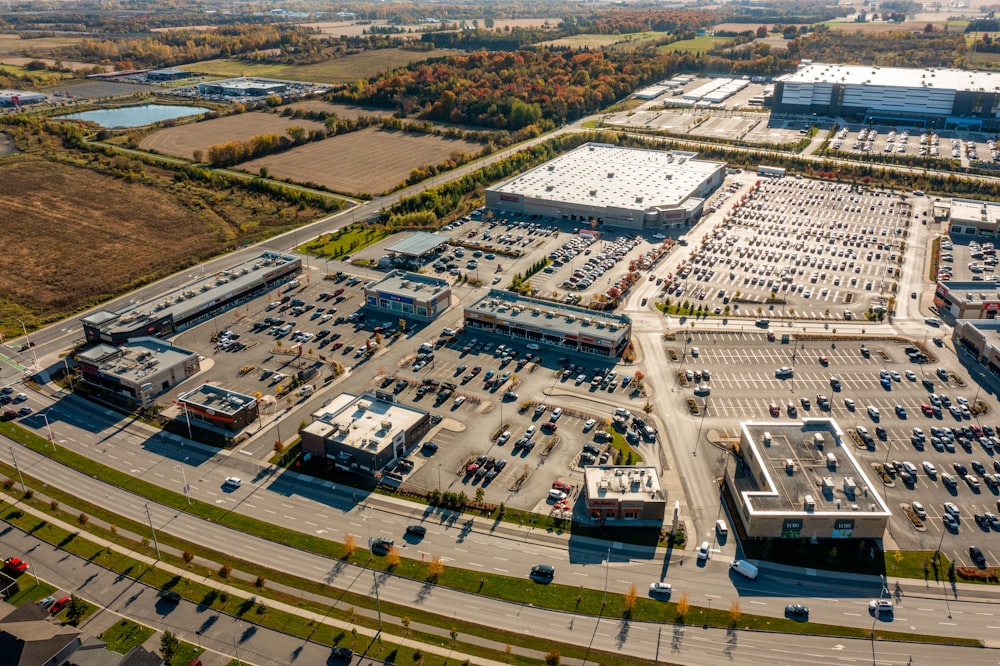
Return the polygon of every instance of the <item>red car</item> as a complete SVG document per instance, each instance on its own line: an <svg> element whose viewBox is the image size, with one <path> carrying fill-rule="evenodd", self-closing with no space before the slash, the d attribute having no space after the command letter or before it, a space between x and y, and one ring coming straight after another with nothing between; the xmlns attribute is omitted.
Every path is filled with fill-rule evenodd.
<svg viewBox="0 0 1000 666"><path fill-rule="evenodd" d="M54 616L63 610L64 610L71 600L69 596L63 596L52 604L49 609L50 614Z"/></svg>
<svg viewBox="0 0 1000 666"><path fill-rule="evenodd" d="M771 416L776 417L780 416L780 409L777 404L771 403L769 409Z"/></svg>
<svg viewBox="0 0 1000 666"><path fill-rule="evenodd" d="M773 332L769 331L767 334L767 337L768 341L772 341L772 343L775 339L775 336Z"/></svg>
<svg viewBox="0 0 1000 666"><path fill-rule="evenodd" d="M24 573L29 567L28 563L16 557L9 557L4 562L4 568L9 571L18 574Z"/></svg>
<svg viewBox="0 0 1000 666"><path fill-rule="evenodd" d="M343 347L343 343L339 342L338 342L331 346L331 351L334 351L339 349Z"/></svg>
<svg viewBox="0 0 1000 666"><path fill-rule="evenodd" d="M924 415L929 417L933 415L933 408L928 404L921 404L921 409Z"/></svg>
<svg viewBox="0 0 1000 666"><path fill-rule="evenodd" d="M819 357L819 363L820 361L821 365L826 366L830 363L828 357L822 356Z"/></svg>
<svg viewBox="0 0 1000 666"><path fill-rule="evenodd" d="M555 481L552 485L553 489L559 490L568 494L572 491L572 486L566 482L560 481Z"/></svg>

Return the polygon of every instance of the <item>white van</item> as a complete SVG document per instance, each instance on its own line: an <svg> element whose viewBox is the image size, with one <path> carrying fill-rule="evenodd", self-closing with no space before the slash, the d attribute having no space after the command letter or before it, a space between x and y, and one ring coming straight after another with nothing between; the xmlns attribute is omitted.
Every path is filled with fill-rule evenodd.
<svg viewBox="0 0 1000 666"><path fill-rule="evenodd" d="M751 580L755 579L758 574L758 568L750 563L746 560L733 560L730 568Z"/></svg>
<svg viewBox="0 0 1000 666"><path fill-rule="evenodd" d="M310 396L314 391L314 386L310 384L307 384L300 386L298 391L300 396L303 397Z"/></svg>

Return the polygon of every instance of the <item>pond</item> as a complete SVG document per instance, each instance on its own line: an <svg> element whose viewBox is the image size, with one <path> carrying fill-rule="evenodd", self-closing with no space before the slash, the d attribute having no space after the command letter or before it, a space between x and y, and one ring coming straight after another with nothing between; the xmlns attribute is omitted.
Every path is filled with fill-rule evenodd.
<svg viewBox="0 0 1000 666"><path fill-rule="evenodd" d="M61 119L91 121L105 128L128 128L145 126L157 122L206 113L209 109L198 107L171 105L148 104L144 105L124 107L122 108L97 110L77 113L59 117Z"/></svg>

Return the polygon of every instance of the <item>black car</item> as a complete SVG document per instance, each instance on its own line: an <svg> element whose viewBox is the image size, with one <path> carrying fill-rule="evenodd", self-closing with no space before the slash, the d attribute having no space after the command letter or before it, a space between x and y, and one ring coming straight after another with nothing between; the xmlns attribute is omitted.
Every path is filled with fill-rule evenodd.
<svg viewBox="0 0 1000 666"><path fill-rule="evenodd" d="M174 590L161 590L159 593L159 598L163 601L170 603L177 604L181 601L182 597L180 593Z"/></svg>
<svg viewBox="0 0 1000 666"><path fill-rule="evenodd" d="M425 526L421 525L408 525L405 531L407 535L409 535L421 538L425 536L427 530Z"/></svg>
<svg viewBox="0 0 1000 666"><path fill-rule="evenodd" d="M354 655L352 650L347 647L342 646L333 648L332 655L335 658L339 660L348 662L352 660Z"/></svg>
<svg viewBox="0 0 1000 666"><path fill-rule="evenodd" d="M550 579L554 578L555 571L553 566L548 565L534 565L531 570L531 578Z"/></svg>
<svg viewBox="0 0 1000 666"><path fill-rule="evenodd" d="M790 617L808 619L809 613L809 608L799 604L791 604L786 606L785 610L785 614Z"/></svg>
<svg viewBox="0 0 1000 666"><path fill-rule="evenodd" d="M984 556L980 548L976 546L970 546L969 551L970 557L975 564L980 567L986 567L986 561Z"/></svg>
<svg viewBox="0 0 1000 666"><path fill-rule="evenodd" d="M371 549L373 553L377 552L388 553L390 549L394 547L394 541L383 537L373 538L371 545Z"/></svg>

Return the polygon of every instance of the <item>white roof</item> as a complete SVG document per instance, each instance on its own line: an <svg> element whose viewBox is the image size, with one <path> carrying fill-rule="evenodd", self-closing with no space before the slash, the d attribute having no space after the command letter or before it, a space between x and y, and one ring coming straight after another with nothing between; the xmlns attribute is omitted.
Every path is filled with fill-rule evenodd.
<svg viewBox="0 0 1000 666"><path fill-rule="evenodd" d="M820 83L898 87L928 87L967 91L989 91L1000 90L1000 72L976 71L942 68L909 68L850 65L819 63L804 63L794 72L777 78L781 81L803 83Z"/></svg>
<svg viewBox="0 0 1000 666"><path fill-rule="evenodd" d="M606 144L588 143L508 181L489 189L502 193L519 194L525 197L578 205L633 210L647 210L662 206L672 208L679 206L698 191L699 187L719 169L724 168L724 163L695 159L696 153L625 148Z"/></svg>

